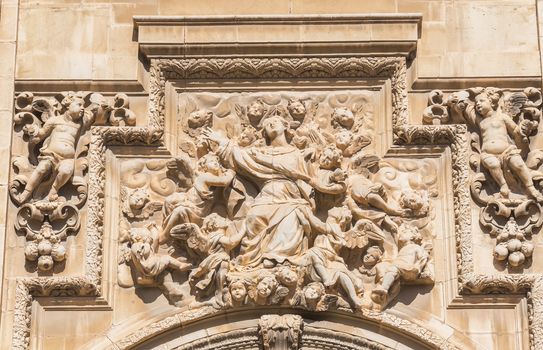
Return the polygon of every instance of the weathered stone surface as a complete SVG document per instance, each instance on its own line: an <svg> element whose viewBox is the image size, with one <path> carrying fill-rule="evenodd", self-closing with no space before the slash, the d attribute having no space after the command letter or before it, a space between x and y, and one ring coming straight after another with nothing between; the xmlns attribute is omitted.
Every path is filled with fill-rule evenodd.
<svg viewBox="0 0 543 350"><path fill-rule="evenodd" d="M393 0L381 1L159 1L1 1L0 8L0 246L2 252L0 348L40 349L302 349L306 348L379 349L538 349L543 347L541 208L542 203L541 58L537 11L542 5L526 0L490 1Z"/></svg>

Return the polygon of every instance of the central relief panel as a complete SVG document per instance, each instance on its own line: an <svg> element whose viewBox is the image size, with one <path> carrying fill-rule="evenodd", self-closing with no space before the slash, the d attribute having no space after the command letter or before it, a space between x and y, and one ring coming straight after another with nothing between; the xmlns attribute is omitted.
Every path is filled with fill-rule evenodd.
<svg viewBox="0 0 543 350"><path fill-rule="evenodd" d="M319 311L335 309L359 312L364 309L381 310L399 294L402 284L432 284L434 280L433 265L433 243L434 199L437 195L436 159L412 159L379 156L375 140L386 138L383 90L345 90L330 91L182 92L177 95L176 155L170 158L123 159L120 168L121 195L118 282L123 287L158 287L171 304L179 307L228 309L248 305L284 305Z"/></svg>

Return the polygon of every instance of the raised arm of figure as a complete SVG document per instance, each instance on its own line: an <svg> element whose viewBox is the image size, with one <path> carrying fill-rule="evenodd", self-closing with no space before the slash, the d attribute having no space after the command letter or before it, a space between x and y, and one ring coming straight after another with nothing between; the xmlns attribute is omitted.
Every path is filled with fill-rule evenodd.
<svg viewBox="0 0 543 350"><path fill-rule="evenodd" d="M55 125L51 118L46 121L42 127L37 130L38 131L33 134L35 135L31 135L30 143L35 144L39 143L40 142L46 138L51 134L55 127Z"/></svg>
<svg viewBox="0 0 543 350"><path fill-rule="evenodd" d="M225 137L221 134L220 133L215 131L210 128L206 128L202 130L202 134L206 140L213 142L220 146L225 146L229 143L229 139Z"/></svg>
<svg viewBox="0 0 543 350"><path fill-rule="evenodd" d="M228 250L234 249L241 241L245 235L246 231L246 227L245 220L242 224L242 226L238 229L234 223L230 223L232 224L230 226L233 231L233 233L229 236L224 236L219 239L220 243Z"/></svg>

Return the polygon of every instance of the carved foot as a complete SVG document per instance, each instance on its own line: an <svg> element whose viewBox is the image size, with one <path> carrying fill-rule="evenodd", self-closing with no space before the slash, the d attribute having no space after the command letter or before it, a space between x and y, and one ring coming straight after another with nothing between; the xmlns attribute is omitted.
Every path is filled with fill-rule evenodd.
<svg viewBox="0 0 543 350"><path fill-rule="evenodd" d="M380 304L380 305L385 303L388 293L389 292L385 289L381 287L377 287L372 291L371 296L371 298L375 303Z"/></svg>
<svg viewBox="0 0 543 350"><path fill-rule="evenodd" d="M533 185L527 187L528 194L532 197L538 202L540 203L543 202L543 196Z"/></svg>
<svg viewBox="0 0 543 350"><path fill-rule="evenodd" d="M179 271L183 271L182 272L191 270L194 266L190 263L185 262L178 259L178 263L177 267Z"/></svg>
<svg viewBox="0 0 543 350"><path fill-rule="evenodd" d="M504 198L509 198L510 192L510 190L507 184L503 184L500 188L500 195Z"/></svg>
<svg viewBox="0 0 543 350"><path fill-rule="evenodd" d="M48 196L49 201L53 201L52 202L57 200L59 196L58 195L57 193L52 193L48 195Z"/></svg>
<svg viewBox="0 0 543 350"><path fill-rule="evenodd" d="M273 260L267 259L263 259L263 267L266 268L273 268L276 264Z"/></svg>

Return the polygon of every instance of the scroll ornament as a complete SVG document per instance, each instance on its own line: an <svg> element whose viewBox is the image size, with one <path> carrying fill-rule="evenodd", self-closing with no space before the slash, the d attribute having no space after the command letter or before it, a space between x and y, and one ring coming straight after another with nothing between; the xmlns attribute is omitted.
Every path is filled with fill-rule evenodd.
<svg viewBox="0 0 543 350"><path fill-rule="evenodd" d="M123 94L116 95L111 103L100 94L88 92L73 92L69 91L50 97L38 97L29 92L23 92L16 96L14 123L15 133L21 137L27 147L25 154L14 157L12 164L14 175L9 184L9 193L14 204L19 207L15 227L16 231L26 237L25 257L29 262L37 262L37 268L41 273L52 270L55 262L65 261L66 253L64 243L68 234L75 234L80 227L79 211L85 203L87 195L86 177L87 169L86 157L90 141L90 129L92 125L135 125L135 114L128 109L128 97Z"/></svg>

